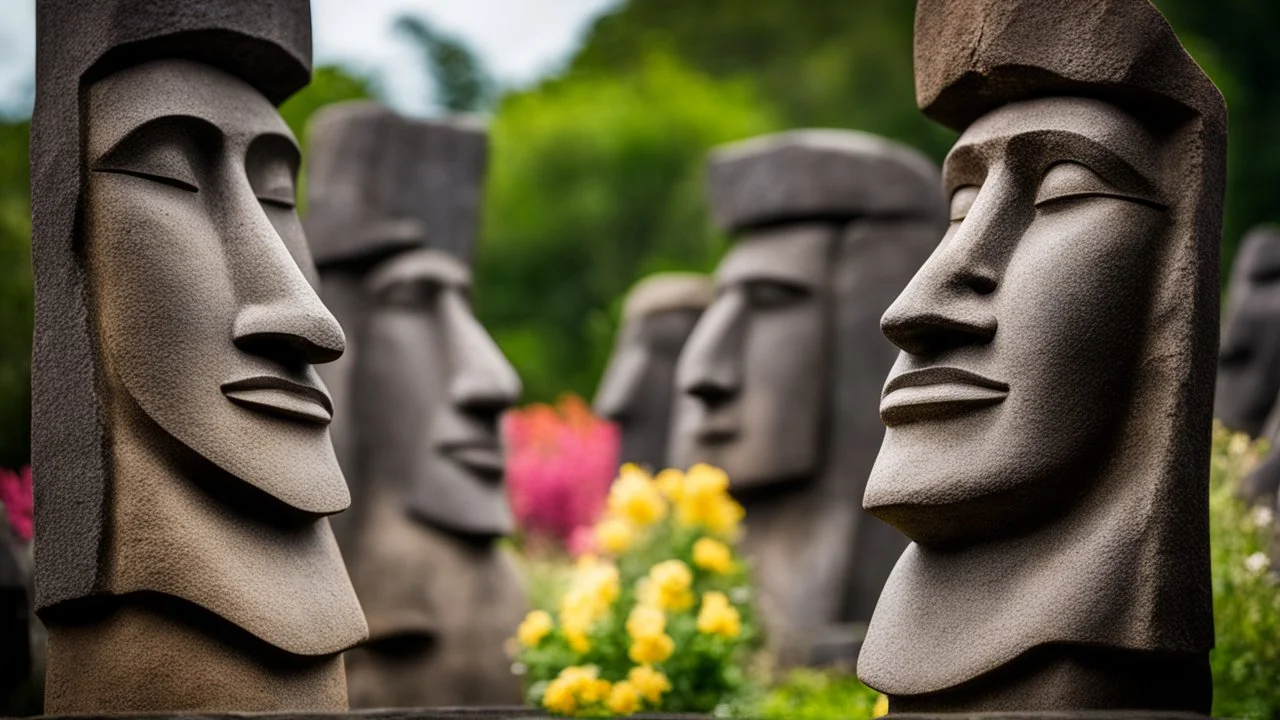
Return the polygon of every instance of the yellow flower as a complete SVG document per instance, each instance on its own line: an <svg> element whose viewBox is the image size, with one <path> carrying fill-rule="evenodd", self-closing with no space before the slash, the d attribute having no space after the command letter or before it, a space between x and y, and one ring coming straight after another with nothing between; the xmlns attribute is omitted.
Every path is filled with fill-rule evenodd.
<svg viewBox="0 0 1280 720"><path fill-rule="evenodd" d="M672 559L658 563L651 568L648 575L637 588L641 603L654 606L661 609L679 612L693 606L694 597L691 591L692 579L692 572L684 562L677 559Z"/></svg>
<svg viewBox="0 0 1280 720"><path fill-rule="evenodd" d="M634 685L627 681L621 681L613 685L607 704L607 708L612 713L620 715L628 715L636 712L640 706L641 696L640 692Z"/></svg>
<svg viewBox="0 0 1280 720"><path fill-rule="evenodd" d="M581 703L585 705L595 704L606 701L610 696L612 689L612 685L609 681L602 679L594 678L583 682L579 685L578 692L578 698Z"/></svg>
<svg viewBox="0 0 1280 720"><path fill-rule="evenodd" d="M674 640L663 632L657 635L643 637L634 639L627 654L633 662L644 664L659 663L669 658L674 653Z"/></svg>
<svg viewBox="0 0 1280 720"><path fill-rule="evenodd" d="M666 621L665 615L661 610L651 606L637 605L630 614L626 622L626 630L632 641L628 654L633 661L642 664L649 664L665 661L674 651L674 640L665 633Z"/></svg>
<svg viewBox="0 0 1280 720"><path fill-rule="evenodd" d="M592 648L586 632L581 626L565 626L564 633L567 643L574 652L581 654L588 652Z"/></svg>
<svg viewBox="0 0 1280 720"><path fill-rule="evenodd" d="M884 694L879 694L875 703L872 713L872 718L878 718L886 716L889 711L889 703L888 696Z"/></svg>
<svg viewBox="0 0 1280 720"><path fill-rule="evenodd" d="M726 595L722 592L710 591L703 595L702 605L696 621L696 626L698 631L705 634L717 634L730 639L737 637L741 631L741 621L739 613L730 603Z"/></svg>
<svg viewBox="0 0 1280 720"><path fill-rule="evenodd" d="M637 530L634 524L630 520L609 517L596 525L594 532L596 541L599 547L612 554L616 555L626 551L635 541Z"/></svg>
<svg viewBox="0 0 1280 720"><path fill-rule="evenodd" d="M598 669L594 666L571 666L563 669L556 678L550 682L543 696L543 705L549 710L562 714L571 714L581 707L595 704L605 701L610 695L612 688L611 683L598 677Z"/></svg>
<svg viewBox="0 0 1280 720"><path fill-rule="evenodd" d="M680 499L682 493L684 481L684 473L679 470L672 468L668 468L658 473L654 480L655 484L663 495L670 501L674 503Z"/></svg>
<svg viewBox="0 0 1280 720"><path fill-rule="evenodd" d="M564 715L572 714L577 708L577 702L573 686L561 678L557 678L549 683L542 699L543 706L551 712Z"/></svg>
<svg viewBox="0 0 1280 720"><path fill-rule="evenodd" d="M647 638L663 634L666 626L666 618L662 610L651 606L637 605L632 610L626 622L626 629L629 636L633 639Z"/></svg>
<svg viewBox="0 0 1280 720"><path fill-rule="evenodd" d="M520 643L529 648L536 647L551 630L553 626L553 620L546 611L536 610L527 614L525 618L518 627L517 635Z"/></svg>
<svg viewBox="0 0 1280 720"><path fill-rule="evenodd" d="M640 527L648 526L662 519L667 511L666 503L654 483L644 471L632 464L626 464L621 468L619 476L611 486L607 500L607 507L611 515L629 520Z"/></svg>
<svg viewBox="0 0 1280 720"><path fill-rule="evenodd" d="M734 534L745 512L741 506L728 495L729 479L723 471L705 464L696 464L685 475L683 488L676 509L678 523L688 526L701 526L718 535L728 537Z"/></svg>
<svg viewBox="0 0 1280 720"><path fill-rule="evenodd" d="M584 653L591 648L587 636L593 623L608 613L609 606L618 596L620 587L617 567L590 556L584 556L579 561L569 589L561 599L560 612L560 622L569 645L575 652Z"/></svg>
<svg viewBox="0 0 1280 720"><path fill-rule="evenodd" d="M696 541L693 547L693 558L694 564L703 569L718 574L724 574L730 572L733 568L733 559L731 550L726 544L718 540L703 537Z"/></svg>
<svg viewBox="0 0 1280 720"><path fill-rule="evenodd" d="M631 669L628 674L627 680L651 703L655 704L659 702L663 693L671 690L671 685L667 677L661 672L656 670L649 665L641 665Z"/></svg>

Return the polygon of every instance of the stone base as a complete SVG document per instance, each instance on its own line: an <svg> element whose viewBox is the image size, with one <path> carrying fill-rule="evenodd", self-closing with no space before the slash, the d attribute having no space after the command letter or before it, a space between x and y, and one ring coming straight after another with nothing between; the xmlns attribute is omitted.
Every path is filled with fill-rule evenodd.
<svg viewBox="0 0 1280 720"><path fill-rule="evenodd" d="M172 714L89 714L54 716L42 716L37 720L124 720L132 717L141 720L547 720L552 716L534 708L515 706L466 708L398 708L350 711L345 713L228 713L206 714L194 713ZM1151 711L1079 711L1075 712L1001 712L954 714L891 714L892 720L1213 720L1207 716L1190 713ZM631 716L632 720L709 720L712 716L689 713L642 713Z"/></svg>

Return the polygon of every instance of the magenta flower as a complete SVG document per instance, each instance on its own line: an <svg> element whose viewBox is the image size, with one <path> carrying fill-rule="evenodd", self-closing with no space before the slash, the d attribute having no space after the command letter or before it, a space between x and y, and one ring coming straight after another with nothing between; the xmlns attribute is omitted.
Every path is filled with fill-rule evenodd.
<svg viewBox="0 0 1280 720"><path fill-rule="evenodd" d="M503 430L507 451L507 487L516 521L525 534L534 539L551 540L571 550L581 549L582 543L570 541L581 538L602 512L609 487L617 471L620 437L616 426L593 415L584 401L576 396L565 396L553 406L538 404L509 412L504 418Z"/></svg>
<svg viewBox="0 0 1280 720"><path fill-rule="evenodd" d="M33 515L32 475L30 465L15 472L0 468L0 503L4 507L9 525L22 541L30 541L33 535L34 520Z"/></svg>

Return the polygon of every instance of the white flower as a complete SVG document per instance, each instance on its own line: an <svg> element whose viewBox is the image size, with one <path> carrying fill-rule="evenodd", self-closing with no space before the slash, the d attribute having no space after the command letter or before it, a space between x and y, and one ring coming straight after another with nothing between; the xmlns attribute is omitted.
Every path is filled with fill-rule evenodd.
<svg viewBox="0 0 1280 720"><path fill-rule="evenodd" d="M1257 552L1247 557L1244 562L1245 568L1251 573L1255 574L1260 573L1265 570L1270 566L1270 560L1266 554L1262 552Z"/></svg>
<svg viewBox="0 0 1280 720"><path fill-rule="evenodd" d="M1270 507L1262 506L1257 506L1252 513L1251 518L1255 528L1262 529L1270 525L1274 519L1274 514Z"/></svg>

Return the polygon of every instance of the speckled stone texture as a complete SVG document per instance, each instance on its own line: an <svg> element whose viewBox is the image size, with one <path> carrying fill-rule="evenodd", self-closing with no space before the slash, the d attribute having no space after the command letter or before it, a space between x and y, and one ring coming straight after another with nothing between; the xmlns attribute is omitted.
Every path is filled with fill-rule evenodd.
<svg viewBox="0 0 1280 720"><path fill-rule="evenodd" d="M293 204L299 149L275 107L310 79L310 11L305 0L103 1L41 0L37 5L37 91L31 142L36 323L33 368L33 460L36 512L36 606L50 633L45 709L51 713L216 711L344 710L347 697L340 653L366 637L365 622L325 517L347 507L349 496L328 435L331 404L313 367L342 355L343 332L312 289L317 279Z"/></svg>
<svg viewBox="0 0 1280 720"><path fill-rule="evenodd" d="M1214 408L1214 415L1227 427L1257 437L1263 436L1266 422L1280 390L1280 228L1265 225L1254 228L1247 233L1235 258L1227 291L1227 306L1222 330Z"/></svg>
<svg viewBox="0 0 1280 720"><path fill-rule="evenodd" d="M678 396L671 446L672 466L707 462L727 470L733 494L747 507L745 549L753 561L769 641L784 665L851 661L882 584L906 542L900 534L860 509L863 485L883 433L875 408L882 376L893 362L894 348L877 335L880 315L928 256L945 229L945 208L935 167L915 150L860 132L808 130L757 138L717 149L710 158L708 182L713 215L733 237L733 246L716 271L717 297L702 316L682 352L677 371Z"/></svg>
<svg viewBox="0 0 1280 720"><path fill-rule="evenodd" d="M470 258L475 247L487 157L487 133L473 120L420 121L407 119L369 102L328 107L315 118L310 134L308 235L320 265L322 296L347 331L348 354L321 371L335 399L334 441L353 495L353 509L334 526L370 628L370 643L346 654L350 699L354 707L397 707L515 703L523 698L504 648L527 608L516 568L496 541L513 528L502 480L504 464L498 429L499 415L517 401L521 385L514 371L472 312Z"/></svg>
<svg viewBox="0 0 1280 720"><path fill-rule="evenodd" d="M675 392L675 367L680 353L699 317L713 298L713 284L708 276L689 273L659 273L643 278L629 291L624 302L623 316L613 351L595 396L593 407L596 414L617 424L621 434L620 461L634 463L656 470L666 466Z"/></svg>
<svg viewBox="0 0 1280 720"><path fill-rule="evenodd" d="M915 60L918 104L927 115L962 133L944 165L943 181L951 202L951 227L938 249L883 317L882 329L901 350L879 406L887 428L863 505L914 540L893 569L872 619L857 667L863 681L889 695L892 712L1065 711L1119 709L1208 712L1212 693L1207 654L1213 643L1207 501L1218 309L1218 254L1226 152L1226 110L1220 93L1180 46L1168 24L1147 0L1045 3L1032 0L920 0L916 10Z"/></svg>

